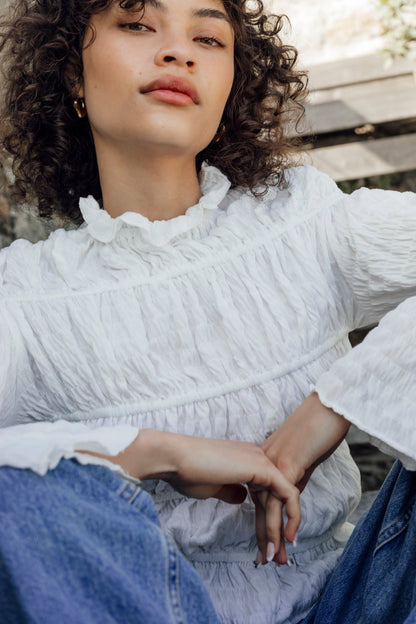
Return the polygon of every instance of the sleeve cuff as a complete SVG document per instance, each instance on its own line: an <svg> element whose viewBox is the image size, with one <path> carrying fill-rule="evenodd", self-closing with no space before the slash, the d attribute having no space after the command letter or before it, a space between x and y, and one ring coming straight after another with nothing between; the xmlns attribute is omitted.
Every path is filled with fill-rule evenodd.
<svg viewBox="0 0 416 624"><path fill-rule="evenodd" d="M52 423L48 422L28 424L5 428L0 430L0 466L8 466L21 469L29 469L42 476L57 466L61 459L75 458L79 463L101 465L126 476L122 468L113 462L84 453L76 453L77 450L94 452L112 456L116 455L129 446L137 436L138 432L137 428L127 425L121 425L117 427L102 427L98 429L91 429L80 423L72 423L65 421L59 421Z"/></svg>
<svg viewBox="0 0 416 624"><path fill-rule="evenodd" d="M416 470L416 326L414 322L416 315L416 297L407 300L383 318L379 326L370 333L363 342L333 364L331 368L319 378L313 389L317 392L322 403L337 412L370 436L370 441L382 451L398 458L408 470Z"/></svg>

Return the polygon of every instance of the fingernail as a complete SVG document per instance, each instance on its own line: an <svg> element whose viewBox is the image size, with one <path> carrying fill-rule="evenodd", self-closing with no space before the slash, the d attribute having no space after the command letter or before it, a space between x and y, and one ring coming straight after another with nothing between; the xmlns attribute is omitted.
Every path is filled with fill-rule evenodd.
<svg viewBox="0 0 416 624"><path fill-rule="evenodd" d="M267 543L266 558L267 562L271 562L273 559L275 555L275 548L273 543L271 542Z"/></svg>
<svg viewBox="0 0 416 624"><path fill-rule="evenodd" d="M297 531L295 535L292 543L295 548L297 547L298 541L298 533Z"/></svg>
<svg viewBox="0 0 416 624"><path fill-rule="evenodd" d="M291 558L288 558L287 561L287 565L288 567L292 567L293 566L293 562Z"/></svg>
<svg viewBox="0 0 416 624"><path fill-rule="evenodd" d="M257 567L262 564L262 559L263 561L262 554L259 549L257 552L256 558L254 562L255 567Z"/></svg>

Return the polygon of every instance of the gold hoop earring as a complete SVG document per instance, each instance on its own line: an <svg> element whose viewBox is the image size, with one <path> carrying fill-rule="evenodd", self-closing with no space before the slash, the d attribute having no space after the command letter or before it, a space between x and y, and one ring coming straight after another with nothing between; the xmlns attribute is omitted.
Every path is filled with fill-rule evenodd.
<svg viewBox="0 0 416 624"><path fill-rule="evenodd" d="M218 128L213 140L217 143L220 141L223 136L225 132L226 128L225 124L222 122Z"/></svg>
<svg viewBox="0 0 416 624"><path fill-rule="evenodd" d="M84 98L78 98L73 100L73 106L76 112L79 119L85 118L87 114L86 106Z"/></svg>

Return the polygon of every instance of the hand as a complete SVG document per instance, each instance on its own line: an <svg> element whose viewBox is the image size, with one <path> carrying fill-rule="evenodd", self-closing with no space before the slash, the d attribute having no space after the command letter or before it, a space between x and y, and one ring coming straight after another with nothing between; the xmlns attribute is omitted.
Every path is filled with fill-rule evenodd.
<svg viewBox="0 0 416 624"><path fill-rule="evenodd" d="M140 432L134 442L116 457L106 457L112 461L122 466L125 471L136 478L145 479L159 478L167 481L178 490L186 495L198 498L216 497L230 503L242 503L248 493L245 484L255 493L265 491L278 503L267 512L267 527L257 539L265 560L267 543L273 543L275 548L279 548L281 535L285 535L287 539L293 540L300 522L299 490L290 483L267 457L260 447L251 443L189 436L147 429ZM289 519L286 528L282 527L282 510L284 504ZM260 505L254 494L256 506Z"/></svg>
<svg viewBox="0 0 416 624"><path fill-rule="evenodd" d="M317 394L313 392L263 444L262 448L266 455L273 463L299 491L303 490L316 466L332 454L345 436L349 428L350 424L346 419L321 403ZM272 518L277 514L279 506L278 501L263 493L258 497L261 504L257 506L257 533L260 537L260 543L264 542L264 535L268 533L268 518ZM283 539L274 559L277 563L287 563L287 557Z"/></svg>
<svg viewBox="0 0 416 624"><path fill-rule="evenodd" d="M270 460L284 473L286 477L302 491L316 466L332 454L344 438L350 426L349 422L342 416L322 404L317 393L312 393L286 420L262 445L262 449Z"/></svg>

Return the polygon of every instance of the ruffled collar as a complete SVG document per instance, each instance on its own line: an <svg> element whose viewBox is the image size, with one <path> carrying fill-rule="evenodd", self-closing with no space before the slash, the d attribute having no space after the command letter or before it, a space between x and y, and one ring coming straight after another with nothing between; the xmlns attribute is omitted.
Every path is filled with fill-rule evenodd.
<svg viewBox="0 0 416 624"><path fill-rule="evenodd" d="M226 176L216 168L203 162L199 178L202 195L198 203L187 209L185 214L168 220L152 221L137 212L126 212L115 218L111 217L98 203L92 196L80 199L80 210L86 225L87 231L92 238L103 243L109 243L114 240L121 230L128 228L137 228L137 234L143 242L155 247L162 247L178 236L202 224L208 211L215 211L226 195L230 187L230 183Z"/></svg>

